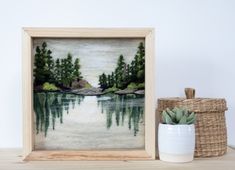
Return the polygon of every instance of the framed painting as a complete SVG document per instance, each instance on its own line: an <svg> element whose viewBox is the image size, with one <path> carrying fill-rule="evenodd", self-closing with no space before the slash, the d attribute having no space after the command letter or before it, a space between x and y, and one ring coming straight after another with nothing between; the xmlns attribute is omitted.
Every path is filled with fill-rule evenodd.
<svg viewBox="0 0 235 170"><path fill-rule="evenodd" d="M23 132L23 149L24 160L136 160L155 159L156 154L155 141L155 115L154 92L154 30L146 28L142 29L120 29L66 28L23 28Z"/></svg>

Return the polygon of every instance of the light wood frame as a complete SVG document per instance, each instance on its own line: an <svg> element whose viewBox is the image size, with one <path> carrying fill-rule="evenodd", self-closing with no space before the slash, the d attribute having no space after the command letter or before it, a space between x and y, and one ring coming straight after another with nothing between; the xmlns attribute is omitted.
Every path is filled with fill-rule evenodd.
<svg viewBox="0 0 235 170"><path fill-rule="evenodd" d="M22 64L23 84L23 156L23 160L138 160L155 159L156 155L156 131L155 133L156 125L155 115L154 92L154 29L150 28L127 28L123 29L117 28L49 28L23 28L22 36L23 42L23 48L22 52L23 58ZM34 150L34 131L33 122L34 118L33 103L33 67L32 44L32 39L41 37L46 38L144 38L145 40L145 87L145 148L142 150L110 150L72 151L52 151L46 150L44 151Z"/></svg>

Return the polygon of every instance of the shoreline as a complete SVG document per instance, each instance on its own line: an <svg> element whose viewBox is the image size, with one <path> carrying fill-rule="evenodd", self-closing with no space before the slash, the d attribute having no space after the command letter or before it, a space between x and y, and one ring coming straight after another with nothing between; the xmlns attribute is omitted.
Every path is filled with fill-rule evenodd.
<svg viewBox="0 0 235 170"><path fill-rule="evenodd" d="M37 93L49 93L54 92L61 93L78 95L85 96L100 96L108 94L123 95L133 94L138 95L145 95L145 90L133 90L125 89L127 90L123 89L125 90L120 90L112 92L100 92L102 91L95 93L85 93L77 92L73 90L35 90L32 92ZM74 89L77 90L89 90L92 88L83 88L81 89Z"/></svg>

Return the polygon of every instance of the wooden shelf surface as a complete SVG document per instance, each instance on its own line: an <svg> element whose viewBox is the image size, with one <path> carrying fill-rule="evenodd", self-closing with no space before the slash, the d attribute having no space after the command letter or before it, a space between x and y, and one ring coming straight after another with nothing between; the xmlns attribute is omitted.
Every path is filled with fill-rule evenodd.
<svg viewBox="0 0 235 170"><path fill-rule="evenodd" d="M206 158L196 158L193 162L180 164L170 163L163 162L158 160L136 161L27 161L22 161L22 149L0 149L0 170L155 170L159 169L170 170L174 169L175 170L193 170L197 169L206 170L235 170L235 150L228 148L228 153L222 157Z"/></svg>

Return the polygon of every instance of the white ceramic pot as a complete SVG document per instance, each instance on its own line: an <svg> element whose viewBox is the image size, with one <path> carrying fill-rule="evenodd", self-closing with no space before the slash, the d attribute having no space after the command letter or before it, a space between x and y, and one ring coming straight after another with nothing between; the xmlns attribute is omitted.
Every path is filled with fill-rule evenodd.
<svg viewBox="0 0 235 170"><path fill-rule="evenodd" d="M159 154L160 160L170 162L189 162L193 160L195 147L195 128L194 124L190 125L177 125L159 124L158 135L158 144Z"/></svg>

